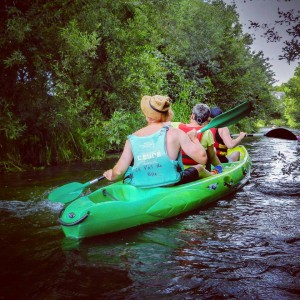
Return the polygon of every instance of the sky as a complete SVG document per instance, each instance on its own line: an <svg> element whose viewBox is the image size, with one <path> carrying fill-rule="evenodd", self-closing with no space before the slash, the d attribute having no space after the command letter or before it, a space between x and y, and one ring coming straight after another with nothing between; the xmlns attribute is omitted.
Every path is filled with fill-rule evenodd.
<svg viewBox="0 0 300 300"><path fill-rule="evenodd" d="M294 76L294 72L300 61L288 63L286 60L279 60L278 58L281 53L282 55L282 47L284 46L282 42L277 42L267 43L266 38L260 36L263 31L256 31L248 28L250 23L249 20L255 21L261 23L268 23L272 28L275 24L275 20L279 20L277 11L279 6L280 10L287 11L293 9L296 11L300 10L300 0L291 0L289 1L281 0L222 0L229 5L235 2L239 16L239 20L243 27L243 32L251 34L255 39L251 47L255 52L262 51L264 52L264 56L269 58L269 63L274 67L270 68L274 71L276 83L273 85L280 85L286 82ZM278 27L278 24L276 28L279 33L283 35L283 40L289 40L289 39L284 26Z"/></svg>

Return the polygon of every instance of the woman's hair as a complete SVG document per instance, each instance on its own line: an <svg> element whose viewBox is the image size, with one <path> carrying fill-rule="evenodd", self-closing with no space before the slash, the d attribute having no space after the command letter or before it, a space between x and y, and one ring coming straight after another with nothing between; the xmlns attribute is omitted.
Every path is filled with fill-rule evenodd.
<svg viewBox="0 0 300 300"><path fill-rule="evenodd" d="M174 117L174 113L172 109L170 107L169 109L166 113L162 113L161 116L161 120L159 121L164 122L171 121Z"/></svg>

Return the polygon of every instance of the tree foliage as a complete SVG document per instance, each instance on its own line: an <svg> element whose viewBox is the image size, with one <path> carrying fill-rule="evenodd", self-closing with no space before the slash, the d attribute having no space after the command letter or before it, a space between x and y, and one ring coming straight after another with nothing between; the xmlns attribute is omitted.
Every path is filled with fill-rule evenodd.
<svg viewBox="0 0 300 300"><path fill-rule="evenodd" d="M269 42L277 42L283 39L282 35L278 32L278 28L283 25L286 26L286 32L290 38L283 41L284 45L282 49L282 53L279 57L279 59L285 60L289 63L300 59L300 10L296 10L292 9L288 11L283 11L278 6L278 18L274 24L270 25L266 23L259 23L254 21L250 21L250 28L259 29L263 29L263 35L267 40Z"/></svg>
<svg viewBox="0 0 300 300"><path fill-rule="evenodd" d="M284 103L285 107L284 113L287 120L287 124L292 127L295 128L300 127L300 101L299 103L300 95L300 67L297 67L295 71L294 76L285 84L283 84L283 88L286 94L284 99Z"/></svg>
<svg viewBox="0 0 300 300"><path fill-rule="evenodd" d="M0 13L1 36L0 41L0 117L1 125L0 136L1 142L0 169L12 170L27 165L36 167L63 163L75 160L102 159L107 151L120 150L127 134L144 123L140 116L139 103L144 94L167 94L173 99L175 112L179 122L194 104L201 102L220 105L225 110L247 100L252 100L259 114L263 114L268 105L270 98L269 90L273 81L268 62L261 53L255 54L250 51L251 37L243 34L234 7L225 5L222 1L176 0L142 0L138 1L108 0L78 0L74 1L64 0L47 1L43 0L13 1L4 0Z"/></svg>

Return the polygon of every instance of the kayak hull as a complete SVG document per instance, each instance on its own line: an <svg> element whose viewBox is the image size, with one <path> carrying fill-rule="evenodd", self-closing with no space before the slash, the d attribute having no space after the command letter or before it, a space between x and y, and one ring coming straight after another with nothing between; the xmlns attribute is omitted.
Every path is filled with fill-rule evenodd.
<svg viewBox="0 0 300 300"><path fill-rule="evenodd" d="M242 160L232 163L223 164L223 173L215 175L189 183L181 185L169 187L160 187L148 189L141 189L121 182L117 182L99 189L86 196L81 197L72 202L64 208L59 217L59 222L66 237L82 238L111 233L173 217L192 210L199 207L204 206L218 199L236 191L248 181L250 176L251 160L244 146L239 146L229 151L240 151Z"/></svg>

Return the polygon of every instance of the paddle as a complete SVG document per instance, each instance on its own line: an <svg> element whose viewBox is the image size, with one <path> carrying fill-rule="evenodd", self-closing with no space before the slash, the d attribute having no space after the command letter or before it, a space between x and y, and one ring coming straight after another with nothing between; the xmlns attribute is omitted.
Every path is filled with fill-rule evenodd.
<svg viewBox="0 0 300 300"><path fill-rule="evenodd" d="M203 132L211 128L215 128L226 127L230 125L234 124L249 114L252 108L251 103L246 101L239 105L219 115L214 118L205 126L196 132L199 132L197 133Z"/></svg>
<svg viewBox="0 0 300 300"><path fill-rule="evenodd" d="M244 136L249 137L258 137L263 136L266 134L259 133L256 133L252 134L247 134ZM231 138L232 136L234 138L239 136L239 134L231 134Z"/></svg>
<svg viewBox="0 0 300 300"><path fill-rule="evenodd" d="M246 134L247 137L258 137L263 136L275 138L290 140L297 140L297 138L295 134L288 130L284 128L274 128L276 129L271 129L271 130L264 134L262 133L250 134ZM233 134L232 137L236 137L240 134Z"/></svg>
<svg viewBox="0 0 300 300"><path fill-rule="evenodd" d="M67 203L74 200L78 197L79 197L83 190L87 187L105 178L106 177L102 176L100 177L90 181L83 184L82 183L74 182L67 184L57 188L50 193L47 199L53 202Z"/></svg>

